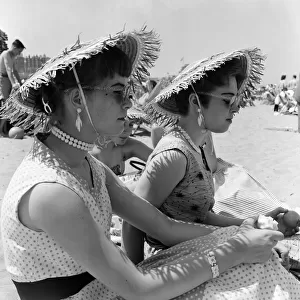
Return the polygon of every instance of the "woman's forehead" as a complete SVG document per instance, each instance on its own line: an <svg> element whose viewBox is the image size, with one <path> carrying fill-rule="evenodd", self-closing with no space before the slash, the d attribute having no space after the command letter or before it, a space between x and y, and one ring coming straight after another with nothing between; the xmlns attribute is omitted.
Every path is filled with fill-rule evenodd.
<svg viewBox="0 0 300 300"><path fill-rule="evenodd" d="M129 78L128 77L124 77L117 74L116 74L111 78L106 78L102 81L101 86L106 87L111 87L117 90L118 89L123 89L128 83Z"/></svg>
<svg viewBox="0 0 300 300"><path fill-rule="evenodd" d="M236 80L235 76L229 76L227 80L225 80L223 85L221 86L216 87L214 91L215 92L222 94L227 94L227 96L233 95L231 96L233 96L237 94L238 92L237 80Z"/></svg>

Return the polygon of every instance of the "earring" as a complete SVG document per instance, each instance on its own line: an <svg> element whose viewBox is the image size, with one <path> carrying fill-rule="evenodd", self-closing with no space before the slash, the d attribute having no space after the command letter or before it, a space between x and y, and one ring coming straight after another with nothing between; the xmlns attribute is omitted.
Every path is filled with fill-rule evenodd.
<svg viewBox="0 0 300 300"><path fill-rule="evenodd" d="M198 109L198 119L197 120L199 127L202 127L202 124L204 120L203 121L203 116L200 109Z"/></svg>
<svg viewBox="0 0 300 300"><path fill-rule="evenodd" d="M76 120L75 125L79 133L81 131L82 123L82 121L80 116L81 110L82 112L81 108L77 108L77 116Z"/></svg>
<svg viewBox="0 0 300 300"><path fill-rule="evenodd" d="M204 133L208 132L207 131L205 128L205 126L204 122L205 124L204 118L201 112L201 109L198 109L198 113L199 113L197 121L198 122L198 126L201 128L201 132Z"/></svg>

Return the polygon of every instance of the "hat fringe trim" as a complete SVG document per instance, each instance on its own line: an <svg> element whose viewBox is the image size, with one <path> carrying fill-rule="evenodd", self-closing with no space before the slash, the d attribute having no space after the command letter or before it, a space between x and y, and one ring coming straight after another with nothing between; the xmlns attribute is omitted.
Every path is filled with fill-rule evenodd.
<svg viewBox="0 0 300 300"><path fill-rule="evenodd" d="M20 127L26 131L31 130L35 134L44 130L50 122L50 117L43 113L37 113L33 114L32 109L27 107L23 105L19 101L11 102L7 101L0 109L0 113L1 117L9 119L13 126Z"/></svg>
<svg viewBox="0 0 300 300"><path fill-rule="evenodd" d="M156 33L152 30L148 32L145 25L141 30L128 33L120 32L112 36L93 40L88 42L80 43L79 38L75 44L64 49L61 54L47 61L45 65L39 68L17 91L13 92L7 100L5 105L0 108L0 114L1 118L7 118L16 126L20 126L25 130L29 130L35 133L44 131L47 127L49 123L50 117L43 112L36 112L34 109L23 104L30 95L32 89L37 90L43 85L48 85L56 76L56 72L74 68L77 64L81 64L83 59L87 59L102 52L109 47L116 47L130 36L133 37L137 44L137 55L132 65L132 73L130 82L134 85L138 85L139 82L146 80L149 75L147 68L153 67L159 53L161 42ZM85 51L80 51L81 48L86 46Z"/></svg>
<svg viewBox="0 0 300 300"><path fill-rule="evenodd" d="M137 58L133 65L134 73L133 71L132 77L140 84L147 79L150 74L148 71L148 69L154 66L154 62L158 59L160 48L161 42L157 34L153 30L149 31L146 31L146 25L139 31L134 31L134 35L138 37L138 44L140 56L141 57ZM131 35L133 34L128 34Z"/></svg>
<svg viewBox="0 0 300 300"><path fill-rule="evenodd" d="M155 98L153 102L149 103L144 109L148 115L152 122L156 122L158 124L167 126L176 124L178 121L180 116L169 111L161 107L158 103L162 103L174 94L178 94L183 89L188 89L191 84L196 82L205 76L207 72L215 70L219 68L228 61L240 57L244 57L247 61L247 67L245 79L242 84L238 92L239 105L243 107L246 105L246 100L250 98L252 93L255 91L257 85L261 82L261 78L263 74L264 66L264 61L266 57L261 54L261 50L257 48L247 49L233 52L230 54L218 54L208 58L208 61L212 59L216 56L220 56L213 63L197 72L197 69L199 65L197 64L189 68L184 69L180 75L175 78L171 85L175 86L172 88L166 87L165 91L163 91ZM194 72L195 73L191 75L185 80L181 79ZM203 64L203 60L198 62Z"/></svg>
<svg viewBox="0 0 300 300"><path fill-rule="evenodd" d="M155 123L158 125L170 126L174 126L178 123L180 119L180 115L178 114L172 113L160 107L158 103L149 103L144 109L145 113L147 114L148 118L152 124Z"/></svg>

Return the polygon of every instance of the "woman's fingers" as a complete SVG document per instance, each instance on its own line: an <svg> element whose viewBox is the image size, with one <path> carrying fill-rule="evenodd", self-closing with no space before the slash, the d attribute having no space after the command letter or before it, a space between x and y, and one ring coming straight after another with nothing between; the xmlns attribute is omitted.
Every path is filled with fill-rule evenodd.
<svg viewBox="0 0 300 300"><path fill-rule="evenodd" d="M277 207L277 208L273 210L266 214L266 216L270 216L274 219L276 219L277 216L282 213L286 213L288 210L288 209L281 207Z"/></svg>

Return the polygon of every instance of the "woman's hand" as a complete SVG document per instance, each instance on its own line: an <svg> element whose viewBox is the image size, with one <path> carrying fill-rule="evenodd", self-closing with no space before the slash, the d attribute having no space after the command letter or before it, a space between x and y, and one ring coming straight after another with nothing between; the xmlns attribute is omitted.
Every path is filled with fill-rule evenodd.
<svg viewBox="0 0 300 300"><path fill-rule="evenodd" d="M299 231L300 219L300 217L297 212L293 211L289 211L283 214L279 214L276 219L276 220L278 223L278 230L282 232L283 233L285 237L293 236L295 234Z"/></svg>
<svg viewBox="0 0 300 300"><path fill-rule="evenodd" d="M282 242L278 242L277 245L275 245L274 249L277 253L279 255L279 259L283 267L287 270L291 269L290 268L289 251L289 250Z"/></svg>
<svg viewBox="0 0 300 300"><path fill-rule="evenodd" d="M263 229L257 229L254 227L256 222L257 222L257 218L247 218L242 224L239 229L238 233L232 238L237 248L237 251L241 251L243 254L242 259L242 263L263 263L267 261L271 256L273 247L277 244L277 242L283 239L284 237L282 233L278 231L269 230Z"/></svg>
<svg viewBox="0 0 300 300"><path fill-rule="evenodd" d="M277 208L273 210L266 214L266 216L269 216L272 217L275 221L279 215L287 212L289 210L282 207L277 207Z"/></svg>

